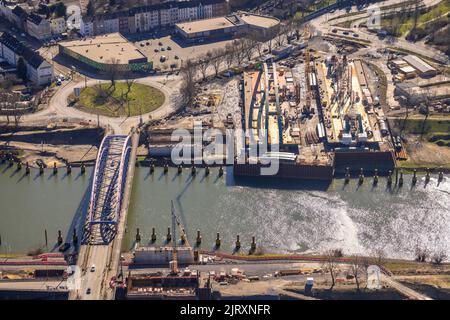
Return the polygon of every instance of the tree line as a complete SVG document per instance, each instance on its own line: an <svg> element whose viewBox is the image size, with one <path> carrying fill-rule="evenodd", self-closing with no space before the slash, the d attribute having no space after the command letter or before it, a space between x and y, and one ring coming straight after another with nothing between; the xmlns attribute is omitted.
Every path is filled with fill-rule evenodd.
<svg viewBox="0 0 450 320"><path fill-rule="evenodd" d="M184 105L191 106L197 93L195 85L197 81L205 81L211 73L216 77L223 71L230 70L234 67L241 67L246 63L259 60L266 53L270 54L275 47L281 47L295 39L300 39L300 28L302 24L301 18L295 17L278 26L270 30L264 35L254 34L246 34L243 38L236 39L229 43L223 48L217 48L209 51L205 54L195 59L190 59L183 62L180 68L183 84L181 90Z"/></svg>

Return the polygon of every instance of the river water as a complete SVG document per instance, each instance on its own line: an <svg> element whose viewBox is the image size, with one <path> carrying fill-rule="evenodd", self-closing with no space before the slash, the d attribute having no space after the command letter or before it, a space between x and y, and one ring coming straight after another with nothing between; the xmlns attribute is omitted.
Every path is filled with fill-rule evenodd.
<svg viewBox="0 0 450 320"><path fill-rule="evenodd" d="M346 253L374 254L381 248L389 257L414 258L415 247L427 248L432 251L443 250L450 256L450 182L448 178L438 186L434 176L426 188L421 177L416 188L410 189L411 176L405 176L404 188L387 191L385 178L381 178L378 186L374 188L369 177L360 188L354 179L345 187L342 179L336 179L330 185L319 182L281 182L272 181L250 182L246 179L235 181L230 171L220 179L215 168L208 177L204 177L204 170L200 169L196 177L192 178L187 168L180 177L173 168L165 176L161 167L151 176L148 168L136 168L124 249L132 248L136 228L140 228L143 243L149 241L152 226L156 228L159 244L161 244L171 223L170 202L174 201L176 211L187 232L189 241L194 245L197 229L201 230L203 249L213 248L217 231L221 234L222 250L232 251L237 233L241 236L242 250L248 250L253 235L264 252L282 252L313 253L339 247ZM59 229L66 235L73 225L78 224L86 208L91 170L84 176L79 176L77 168L69 178L62 170L57 177L51 177L49 171L39 178L34 170L27 178L3 165L0 169L0 234L2 238L1 255L8 251L23 253L44 243L44 229L48 229L49 243L54 243Z"/></svg>

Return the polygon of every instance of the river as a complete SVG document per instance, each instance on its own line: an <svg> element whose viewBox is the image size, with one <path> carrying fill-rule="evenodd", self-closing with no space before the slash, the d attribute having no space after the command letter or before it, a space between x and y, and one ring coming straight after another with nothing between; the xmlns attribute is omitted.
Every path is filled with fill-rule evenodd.
<svg viewBox="0 0 450 320"><path fill-rule="evenodd" d="M189 241L194 245L197 229L201 230L203 249L213 249L216 233L220 232L222 243L221 249L227 251L233 250L236 235L240 234L243 251L248 250L253 235L263 252L282 252L315 253L328 249L340 248L346 253L374 254L381 249L390 257L413 258L416 247L427 248L433 251L443 250L450 256L450 179L446 179L438 186L436 177L432 178L428 186L424 188L424 179L420 178L417 187L410 189L411 177L406 175L403 189L386 190L386 179L381 177L378 186L374 188L369 177L360 188L354 179L345 187L342 179L336 179L330 185L317 181L309 182L250 182L246 179L235 181L230 171L220 179L215 168L208 177L204 177L204 170L200 169L196 177L192 178L187 168L180 177L173 168L165 176L161 167L150 176L148 167L136 169L124 247L128 249L132 248L136 227L140 228L143 243L149 241L152 226L156 230L160 245L171 223L169 202L174 201L176 211L187 232ZM79 169L74 169L72 176L68 176L62 171L54 178L48 170L42 178L34 170L27 178L2 164L0 168L0 191L1 215L0 234L2 238L0 253L11 252L23 253L44 243L44 228L49 232L49 243L55 243L58 229L66 236L74 225L78 224L86 207L86 199L92 169L87 171L85 176L79 176Z"/></svg>

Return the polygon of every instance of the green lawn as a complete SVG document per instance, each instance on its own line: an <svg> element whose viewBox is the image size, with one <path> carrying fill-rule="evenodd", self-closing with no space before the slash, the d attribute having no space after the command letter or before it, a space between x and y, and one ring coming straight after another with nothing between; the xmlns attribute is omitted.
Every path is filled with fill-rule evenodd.
<svg viewBox="0 0 450 320"><path fill-rule="evenodd" d="M440 17L444 15L450 11L450 0L443 0L437 5L433 7L426 12L419 15L417 19L417 27L420 27L429 23L433 24L433 22ZM391 30L393 25L399 25L398 32L397 36L401 36L406 35L414 28L414 18L412 14L403 19L399 16L387 17L382 17L382 25L384 29ZM446 19L445 16L440 19Z"/></svg>
<svg viewBox="0 0 450 320"><path fill-rule="evenodd" d="M336 3L336 0L322 0L324 1L319 1L321 2L311 4L307 9L303 11L301 10L296 12L295 16L298 17L302 17L310 13L317 11L333 4Z"/></svg>
<svg viewBox="0 0 450 320"><path fill-rule="evenodd" d="M395 119L395 125L402 128L404 124L405 126L405 132L413 134L433 134L450 133L450 120L429 118L424 123L424 118L410 118L406 120L406 125L404 123L405 119Z"/></svg>
<svg viewBox="0 0 450 320"><path fill-rule="evenodd" d="M128 91L126 83L121 82L117 82L115 91L108 97L104 97L96 87L90 87L82 89L79 99L76 105L76 107L84 111L115 117L122 116L135 116L147 113L157 109L164 103L165 97L163 93L158 89L146 85L134 83L128 96L128 101L122 95ZM106 91L111 85L110 83L104 83L100 85L102 89ZM69 98L73 100L73 95Z"/></svg>

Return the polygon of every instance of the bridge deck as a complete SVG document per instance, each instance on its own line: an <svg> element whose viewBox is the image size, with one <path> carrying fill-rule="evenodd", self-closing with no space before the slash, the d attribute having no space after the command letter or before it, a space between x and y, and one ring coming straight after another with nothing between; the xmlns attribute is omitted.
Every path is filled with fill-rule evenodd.
<svg viewBox="0 0 450 320"><path fill-rule="evenodd" d="M114 237L117 230L116 226L119 218L122 200L123 184L126 178L129 156L131 148L129 136L123 135L112 135L105 137L100 148L95 169L91 198L86 229L88 234L85 238L91 244L108 244Z"/></svg>

